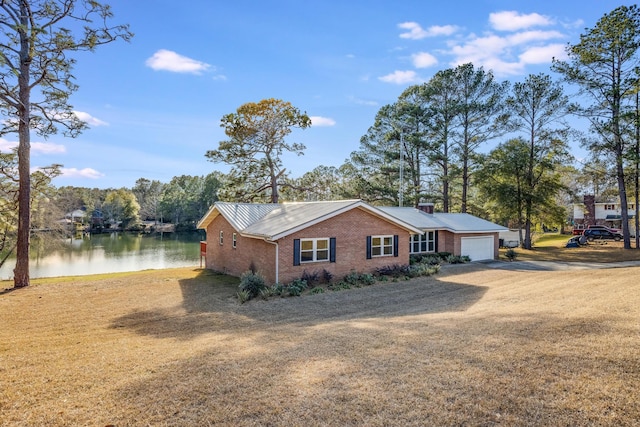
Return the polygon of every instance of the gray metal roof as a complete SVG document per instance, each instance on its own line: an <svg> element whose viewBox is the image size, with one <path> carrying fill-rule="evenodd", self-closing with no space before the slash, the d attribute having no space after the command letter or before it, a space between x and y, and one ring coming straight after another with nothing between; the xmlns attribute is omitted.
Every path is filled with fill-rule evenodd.
<svg viewBox="0 0 640 427"><path fill-rule="evenodd" d="M423 230L431 230L444 229L456 233L466 233L499 232L508 230L509 229L467 213L437 213L429 214L415 208L409 207L380 207L380 209L395 217Z"/></svg>
<svg viewBox="0 0 640 427"><path fill-rule="evenodd" d="M275 204L260 204L216 202L206 215L198 222L198 228L206 228L215 217L220 214L237 230L244 235L275 240L347 211L354 208L360 208L368 211L372 214L394 223L412 232L420 232L421 230L410 224L375 207L369 205L360 200L342 200L338 201L306 202Z"/></svg>

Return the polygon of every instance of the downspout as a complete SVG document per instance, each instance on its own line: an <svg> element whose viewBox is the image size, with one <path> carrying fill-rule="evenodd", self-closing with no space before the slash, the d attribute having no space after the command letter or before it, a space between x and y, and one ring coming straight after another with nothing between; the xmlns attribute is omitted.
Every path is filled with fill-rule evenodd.
<svg viewBox="0 0 640 427"><path fill-rule="evenodd" d="M275 245L275 283L279 283L279 248L278 243L270 240L265 239L266 242Z"/></svg>

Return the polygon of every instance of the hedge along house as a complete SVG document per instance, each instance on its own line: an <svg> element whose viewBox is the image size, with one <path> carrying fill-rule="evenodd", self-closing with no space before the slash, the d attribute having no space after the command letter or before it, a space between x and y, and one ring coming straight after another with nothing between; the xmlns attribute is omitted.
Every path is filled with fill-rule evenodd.
<svg viewBox="0 0 640 427"><path fill-rule="evenodd" d="M343 200L343 201L261 204L216 202L200 221L196 227L206 230L207 239L205 261L206 268L237 276L249 270L260 272L269 283L286 283L301 277L306 273L328 271L333 277L340 278L355 270L359 272L373 272L378 268L394 264L408 264L411 235L423 233L421 229L360 200Z"/></svg>
<svg viewBox="0 0 640 427"><path fill-rule="evenodd" d="M418 208L404 207L385 207L379 208L392 216L410 224L422 230L423 233L411 236L410 254L446 252L456 255L466 255L473 261L477 261L497 259L499 255L499 233L509 229L466 213L437 213L433 211L433 204L427 203L420 203Z"/></svg>

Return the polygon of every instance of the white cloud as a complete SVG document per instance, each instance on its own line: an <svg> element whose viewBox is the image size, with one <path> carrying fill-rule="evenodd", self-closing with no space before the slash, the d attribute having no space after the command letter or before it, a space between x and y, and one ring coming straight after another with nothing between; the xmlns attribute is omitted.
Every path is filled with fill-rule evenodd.
<svg viewBox="0 0 640 427"><path fill-rule="evenodd" d="M541 64L550 63L553 57L560 60L567 60L566 46L562 44L553 44L551 45L536 47L532 47L528 49L519 56L521 62L527 64Z"/></svg>
<svg viewBox="0 0 640 427"><path fill-rule="evenodd" d="M334 126L336 123L334 119L318 116L310 116L311 122L312 122L312 126L317 127L327 127Z"/></svg>
<svg viewBox="0 0 640 427"><path fill-rule="evenodd" d="M537 13L525 14L521 14L515 11L503 11L489 14L489 21L493 28L500 31L515 31L536 26L547 26L553 24L553 20L546 16L541 15Z"/></svg>
<svg viewBox="0 0 640 427"><path fill-rule="evenodd" d="M98 179L105 176L104 174L99 172L94 169L90 168L76 169L78 168L62 168L61 171L62 172L61 177L70 178L79 178Z"/></svg>
<svg viewBox="0 0 640 427"><path fill-rule="evenodd" d="M209 64L186 57L172 51L162 49L155 52L153 56L146 61L146 65L155 70L163 70L172 72L183 73L200 74L211 67Z"/></svg>
<svg viewBox="0 0 640 427"><path fill-rule="evenodd" d="M79 111L74 111L74 113L78 118L79 119L85 122L89 125L92 126L108 126L108 123L101 120L97 118L92 116L88 113Z"/></svg>
<svg viewBox="0 0 640 427"><path fill-rule="evenodd" d="M409 31L400 34L400 38L403 38L415 40L419 40L427 37L444 36L451 35L457 31L458 27L452 25L436 26L432 26L425 30L417 22L406 22L398 24L398 28Z"/></svg>
<svg viewBox="0 0 640 427"><path fill-rule="evenodd" d="M403 84L416 83L420 80L415 71L410 70L406 71L401 71L397 70L392 73L378 78L384 82L398 84Z"/></svg>
<svg viewBox="0 0 640 427"><path fill-rule="evenodd" d="M516 75L524 72L526 64L542 64L551 62L552 57L564 58L564 47L556 43L548 43L552 40L565 38L563 34L557 31L543 31L533 30L514 33L504 37L494 34L488 34L481 37L472 35L463 43L450 46L450 53L454 58L452 65L458 65L470 62L477 66L482 66L487 69L493 70L496 75Z"/></svg>
<svg viewBox="0 0 640 427"><path fill-rule="evenodd" d="M35 142L31 143L31 153L40 154L57 154L66 152L66 147L63 145L51 143L39 142Z"/></svg>
<svg viewBox="0 0 640 427"><path fill-rule="evenodd" d="M7 153L11 151L13 149L17 147L18 143L19 142L13 141L8 141L4 138L0 138L0 152L4 152Z"/></svg>
<svg viewBox="0 0 640 427"><path fill-rule="evenodd" d="M514 46L534 42L551 40L552 39L561 39L564 37L563 34L557 31L523 31L525 32L516 33L507 37L506 40L508 44Z"/></svg>
<svg viewBox="0 0 640 427"><path fill-rule="evenodd" d="M32 154L57 154L66 152L66 147L63 145L45 142L31 142L31 150ZM18 146L18 141L9 141L3 138L0 138L0 152L8 153L14 149Z"/></svg>
<svg viewBox="0 0 640 427"><path fill-rule="evenodd" d="M412 55L412 59L413 63L416 68L425 68L430 67L437 64L439 60L432 55L426 52L421 52Z"/></svg>

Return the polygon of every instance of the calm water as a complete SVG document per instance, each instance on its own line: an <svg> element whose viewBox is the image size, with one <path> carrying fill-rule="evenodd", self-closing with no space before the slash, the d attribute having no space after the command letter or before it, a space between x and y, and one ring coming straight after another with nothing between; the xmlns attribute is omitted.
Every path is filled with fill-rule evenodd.
<svg viewBox="0 0 640 427"><path fill-rule="evenodd" d="M204 236L197 233L167 233L155 235L141 235L125 233L87 235L81 238L69 239L54 249L31 247L30 277L34 278L73 275L83 275L103 273L132 271L192 266L199 267L199 242ZM0 279L5 280L13 277L14 260L8 260L0 270Z"/></svg>

